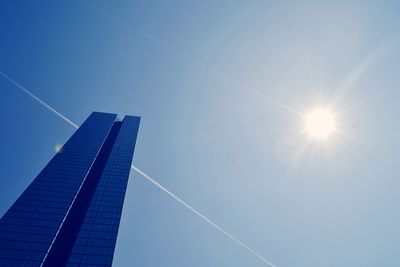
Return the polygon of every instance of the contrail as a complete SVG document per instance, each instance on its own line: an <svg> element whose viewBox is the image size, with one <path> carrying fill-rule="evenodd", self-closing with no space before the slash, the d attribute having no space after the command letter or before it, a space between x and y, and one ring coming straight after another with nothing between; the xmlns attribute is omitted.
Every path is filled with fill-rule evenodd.
<svg viewBox="0 0 400 267"><path fill-rule="evenodd" d="M176 195L160 184L152 178L139 169L133 165L131 165L131 168L140 174L149 181L164 192L184 206L197 215L209 224L218 230L245 249L247 250L262 261L272 267L276 267L276 266L264 257L241 241L225 230L220 226L201 213L186 202Z"/></svg>
<svg viewBox="0 0 400 267"><path fill-rule="evenodd" d="M4 73L5 72L0 71L0 75L1 75L11 83L23 91L35 100L55 114L71 125L76 128L78 128L78 125L76 124L49 105L33 94L28 90L16 81Z"/></svg>
<svg viewBox="0 0 400 267"><path fill-rule="evenodd" d="M175 194L163 186L155 180L133 165L131 165L131 168L142 176L147 180L167 194L188 209L219 231L245 249L255 256L263 262L271 267L277 267L275 265L260 254L238 239L231 234L227 231L197 210L190 205ZM23 91L35 100L65 121L75 128L79 128L80 127L62 114L46 103L23 86L7 75L0 70L0 74L10 82Z"/></svg>

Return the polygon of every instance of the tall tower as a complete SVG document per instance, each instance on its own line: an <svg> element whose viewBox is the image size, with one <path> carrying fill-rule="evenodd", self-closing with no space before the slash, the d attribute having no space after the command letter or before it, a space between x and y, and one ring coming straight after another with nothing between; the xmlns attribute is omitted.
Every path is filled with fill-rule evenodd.
<svg viewBox="0 0 400 267"><path fill-rule="evenodd" d="M140 121L140 117L127 116L121 121L116 121L117 114L93 112L44 168L4 215L0 220L0 266L111 266L133 154Z"/></svg>

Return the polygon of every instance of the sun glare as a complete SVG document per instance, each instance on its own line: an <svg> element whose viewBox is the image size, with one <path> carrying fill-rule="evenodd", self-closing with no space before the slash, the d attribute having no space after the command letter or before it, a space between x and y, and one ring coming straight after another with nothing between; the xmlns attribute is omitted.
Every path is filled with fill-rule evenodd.
<svg viewBox="0 0 400 267"><path fill-rule="evenodd" d="M304 129L306 134L314 139L323 141L332 135L336 130L336 116L331 110L327 108L320 107L313 110L305 115L305 122Z"/></svg>

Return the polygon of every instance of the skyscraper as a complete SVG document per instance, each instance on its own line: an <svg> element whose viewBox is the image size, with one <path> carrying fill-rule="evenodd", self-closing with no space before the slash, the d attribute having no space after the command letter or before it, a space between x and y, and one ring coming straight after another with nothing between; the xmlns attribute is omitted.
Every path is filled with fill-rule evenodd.
<svg viewBox="0 0 400 267"><path fill-rule="evenodd" d="M121 121L116 120L117 114L93 112L44 168L0 220L0 266L111 266L130 169L138 130L140 121L139 117L127 116Z"/></svg>

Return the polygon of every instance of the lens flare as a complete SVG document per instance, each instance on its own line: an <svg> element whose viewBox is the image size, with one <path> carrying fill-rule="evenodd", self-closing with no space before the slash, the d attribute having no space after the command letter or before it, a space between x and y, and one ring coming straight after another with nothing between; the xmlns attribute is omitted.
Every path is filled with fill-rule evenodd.
<svg viewBox="0 0 400 267"><path fill-rule="evenodd" d="M55 145L55 149L54 147L56 153L60 153L62 150L62 144L59 144L59 143Z"/></svg>

